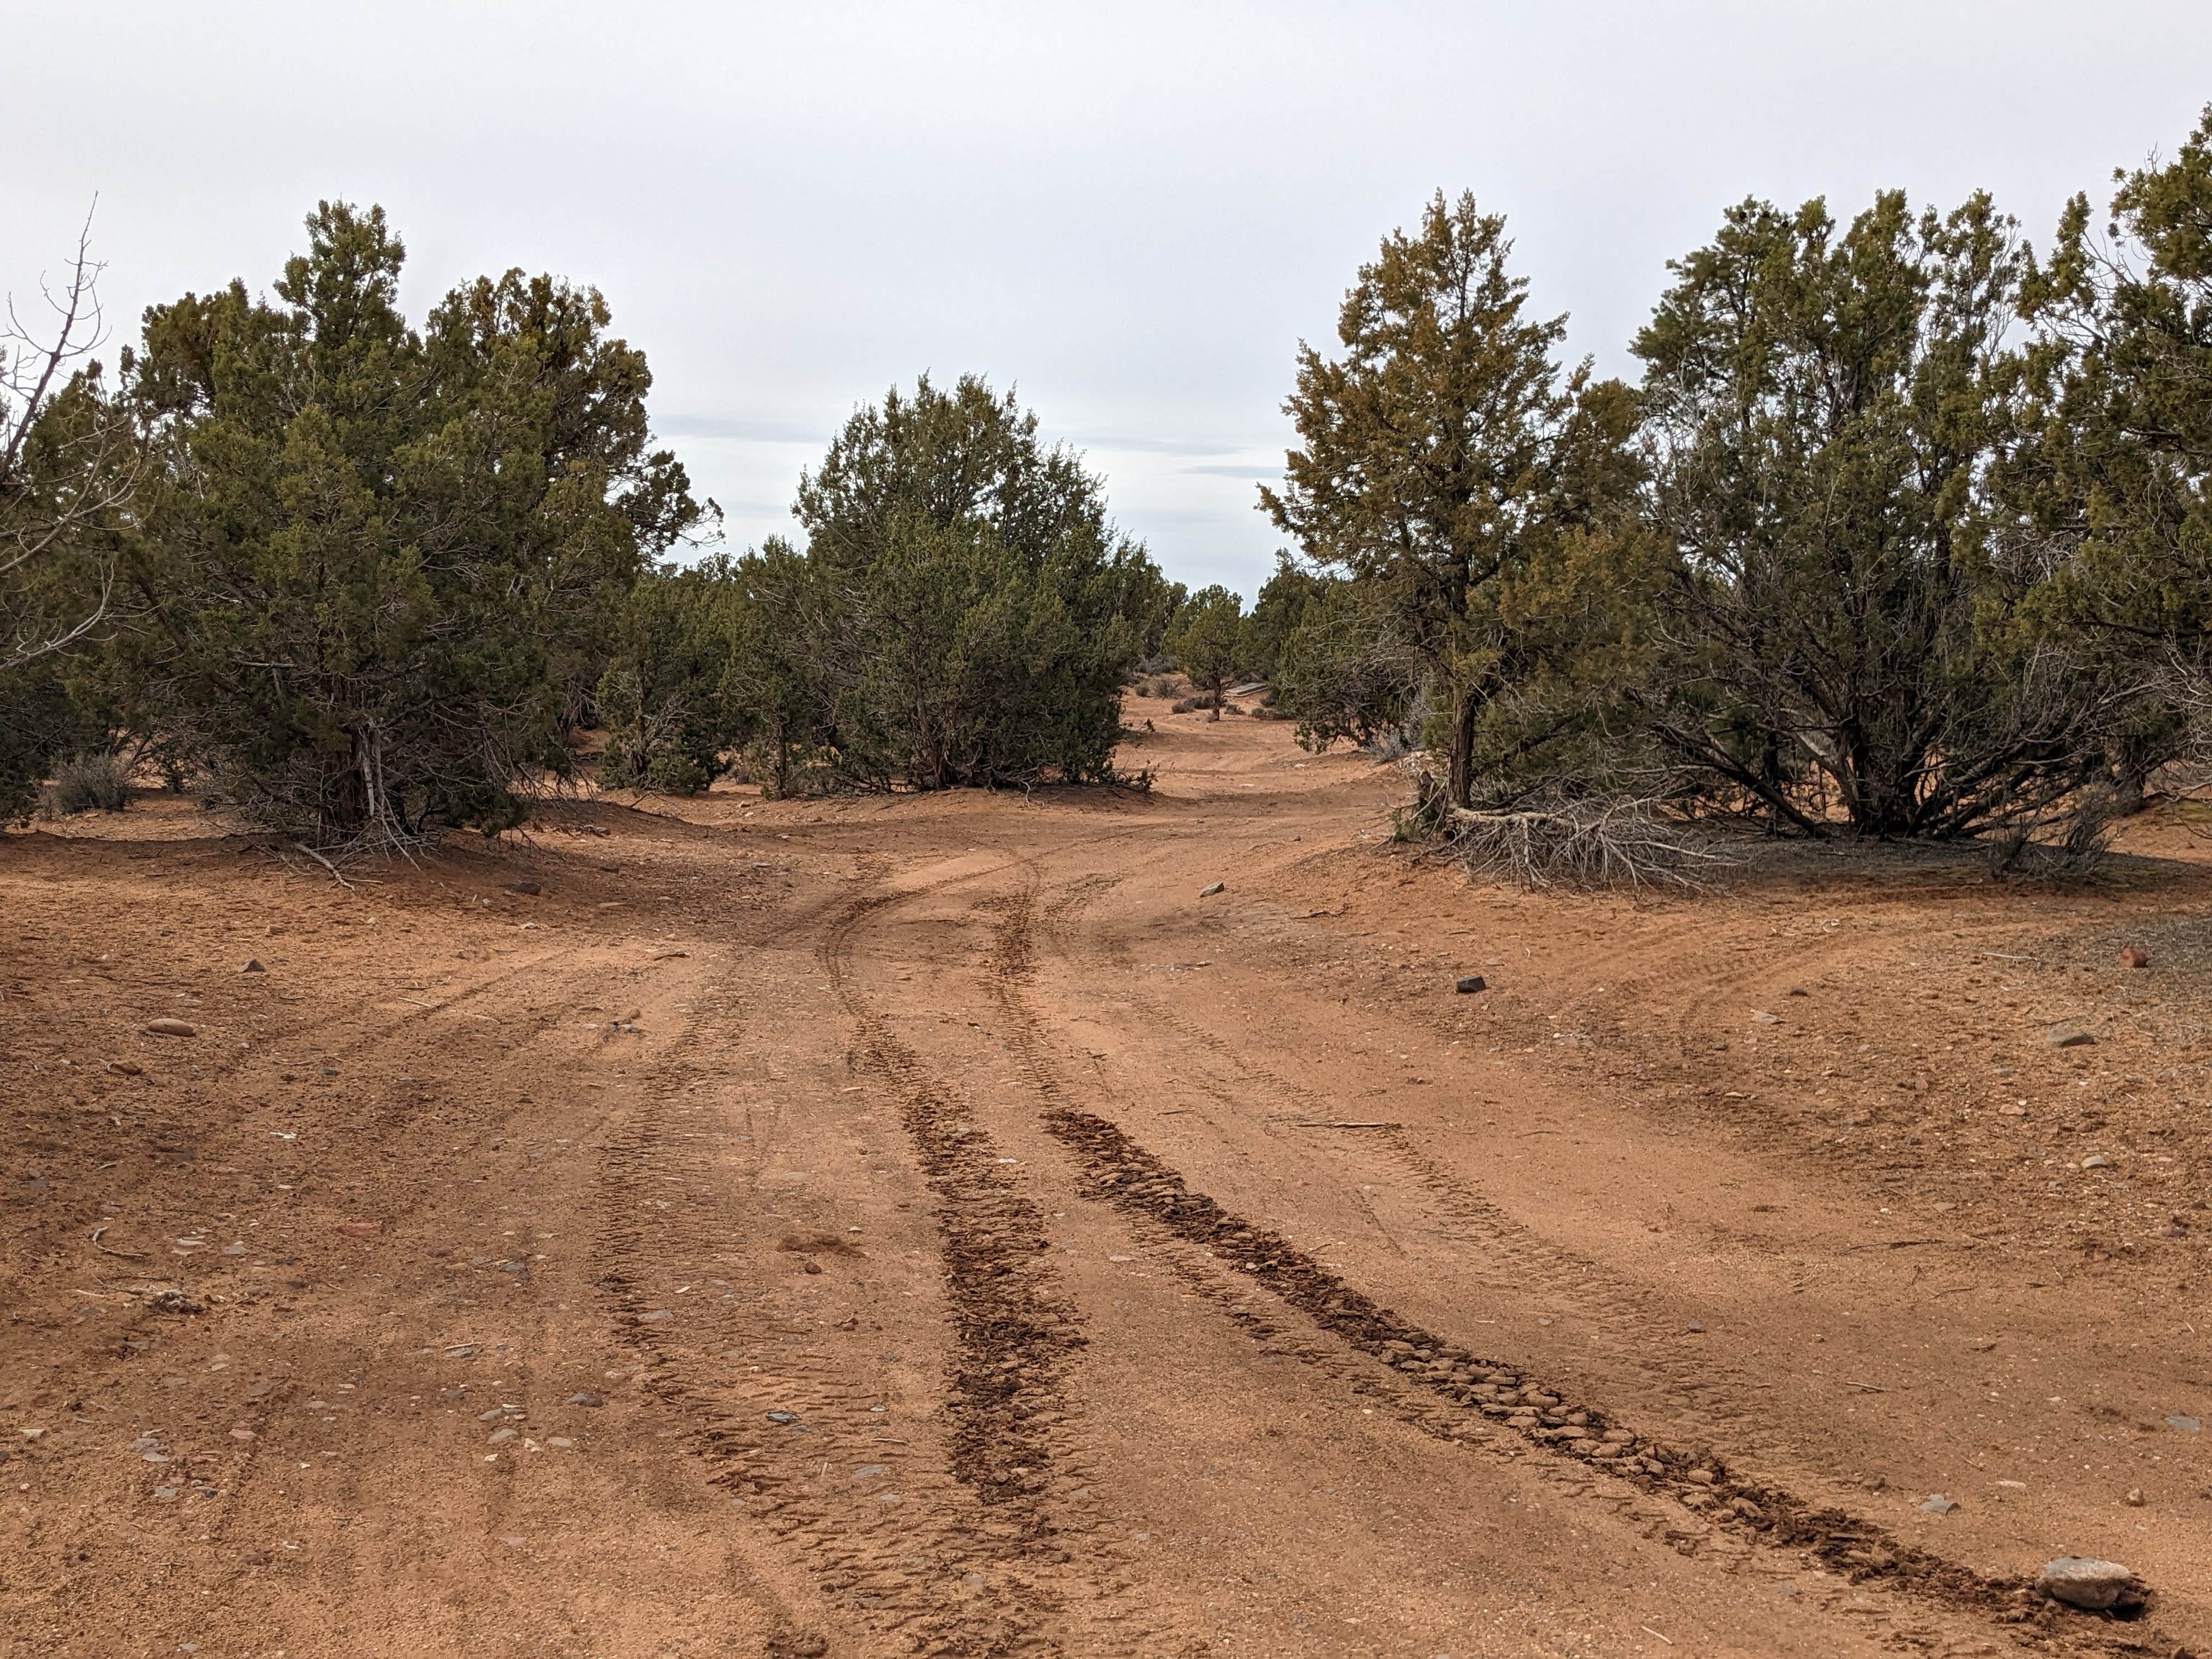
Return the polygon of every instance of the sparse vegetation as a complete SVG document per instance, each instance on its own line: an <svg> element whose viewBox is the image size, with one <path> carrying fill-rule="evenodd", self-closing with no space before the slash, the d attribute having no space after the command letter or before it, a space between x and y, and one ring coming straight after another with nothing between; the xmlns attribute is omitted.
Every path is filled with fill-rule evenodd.
<svg viewBox="0 0 2212 1659"><path fill-rule="evenodd" d="M41 795L41 810L46 817L58 818L94 811L118 813L125 810L130 799L130 768L121 757L112 753L78 754L61 761Z"/></svg>

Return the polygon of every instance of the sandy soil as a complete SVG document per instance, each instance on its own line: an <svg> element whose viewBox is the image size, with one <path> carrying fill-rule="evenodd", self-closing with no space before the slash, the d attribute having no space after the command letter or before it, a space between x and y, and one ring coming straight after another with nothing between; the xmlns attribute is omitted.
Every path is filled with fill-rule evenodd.
<svg viewBox="0 0 2212 1659"><path fill-rule="evenodd" d="M1537 896L1478 884L1389 841L1390 770L1297 750L1285 726L1133 707L1156 791L763 804L749 794L555 808L526 842L471 843L337 884L175 801L0 843L0 1655L1828 1655L2212 1651L2212 1373L2205 1360L2210 849L2154 812L2108 881L2074 895L1992 885L1971 859L1816 852L1759 859L1700 898ZM2055 1609L2021 1587L2058 1553L2123 1559L2153 1593L2133 1622Z"/></svg>

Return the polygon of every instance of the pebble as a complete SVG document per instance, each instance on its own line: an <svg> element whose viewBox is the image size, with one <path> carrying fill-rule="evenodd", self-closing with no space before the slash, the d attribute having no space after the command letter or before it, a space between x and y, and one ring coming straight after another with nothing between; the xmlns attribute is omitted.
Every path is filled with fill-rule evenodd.
<svg viewBox="0 0 2212 1659"><path fill-rule="evenodd" d="M665 1310L653 1310L638 1316L636 1322L641 1324L665 1322L672 1319L672 1311Z"/></svg>
<svg viewBox="0 0 2212 1659"><path fill-rule="evenodd" d="M589 1407L598 1407L605 1405L602 1397L587 1390L579 1390L570 1396L568 1403L577 1406Z"/></svg>
<svg viewBox="0 0 2212 1659"><path fill-rule="evenodd" d="M2045 1040L2047 1047L2056 1048L2063 1048L2084 1046L2094 1046L2097 1041L2094 1034L2083 1028L2062 1026L2053 1029L2047 1033Z"/></svg>
<svg viewBox="0 0 2212 1659"><path fill-rule="evenodd" d="M1810 996L1807 988L1800 984L1791 984L1785 990L1785 996L1801 998Z"/></svg>
<svg viewBox="0 0 2212 1659"><path fill-rule="evenodd" d="M544 890L541 884L535 880L523 879L507 884L507 890L523 896L539 896Z"/></svg>
<svg viewBox="0 0 2212 1659"><path fill-rule="evenodd" d="M1225 882L1216 881L1200 890L1199 896L1202 899L1225 892Z"/></svg>
<svg viewBox="0 0 2212 1659"><path fill-rule="evenodd" d="M107 1068L111 1073L126 1076L138 1076L143 1074L143 1068L133 1061L124 1060L115 1060L108 1062Z"/></svg>
<svg viewBox="0 0 2212 1659"><path fill-rule="evenodd" d="M2129 1507L2143 1507L2148 1500L2141 1488L2130 1488L2125 1495L2123 1502Z"/></svg>
<svg viewBox="0 0 2212 1659"><path fill-rule="evenodd" d="M164 1018L149 1021L143 1029L147 1033L183 1038L195 1037L198 1034L198 1027L188 1022L176 1018Z"/></svg>
<svg viewBox="0 0 2212 1659"><path fill-rule="evenodd" d="M2199 1419L2191 1416L2174 1414L2166 1418L2166 1424L2179 1431L2194 1434L2201 1431L2202 1424Z"/></svg>
<svg viewBox="0 0 2212 1659"><path fill-rule="evenodd" d="M510 1427L503 1427L494 1431L488 1438L486 1443L495 1446L506 1443L519 1437L519 1431Z"/></svg>
<svg viewBox="0 0 2212 1659"><path fill-rule="evenodd" d="M2145 969L2149 966L2150 959L2148 952L2139 947L2129 946L2121 951L2119 959L2122 966L2130 969Z"/></svg>
<svg viewBox="0 0 2212 1659"><path fill-rule="evenodd" d="M240 971L248 974L261 974L266 972L265 967L258 958L250 958Z"/></svg>
<svg viewBox="0 0 2212 1659"><path fill-rule="evenodd" d="M2125 1565L2101 1559L2061 1557L2048 1562L2039 1577L2036 1588L2049 1598L2088 1611L2106 1611L2113 1607L2133 1574Z"/></svg>
<svg viewBox="0 0 2212 1659"><path fill-rule="evenodd" d="M1753 1023L1766 1024L1778 1024L1783 1023L1779 1017L1765 1011L1754 1011L1752 1016Z"/></svg>
<svg viewBox="0 0 2212 1659"><path fill-rule="evenodd" d="M1482 975L1470 975L1458 978L1455 981L1455 990L1461 994L1473 994L1481 992L1486 988L1486 981Z"/></svg>
<svg viewBox="0 0 2212 1659"><path fill-rule="evenodd" d="M563 1437L550 1437L545 1443L550 1448L558 1449L574 1449L574 1443L572 1439Z"/></svg>
<svg viewBox="0 0 2212 1659"><path fill-rule="evenodd" d="M1943 1494L1938 1493L1930 1495L1922 1502L1919 1507L1924 1511L1938 1515L1947 1515L1959 1507L1958 1504Z"/></svg>
<svg viewBox="0 0 2212 1659"><path fill-rule="evenodd" d="M2112 1167L2112 1161L2106 1155L2100 1153L2094 1153L2082 1160L2081 1167L2085 1170L2094 1169L2102 1169Z"/></svg>

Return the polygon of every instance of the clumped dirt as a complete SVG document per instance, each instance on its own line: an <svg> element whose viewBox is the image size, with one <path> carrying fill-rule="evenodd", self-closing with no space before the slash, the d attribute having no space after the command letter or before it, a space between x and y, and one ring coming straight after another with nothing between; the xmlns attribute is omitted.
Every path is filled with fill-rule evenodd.
<svg viewBox="0 0 2212 1659"><path fill-rule="evenodd" d="M2179 806L2137 818L2109 876L2075 891L1993 884L1970 854L1766 848L1703 896L1533 895L1477 884L1389 838L1392 769L1297 750L1284 725L1185 714L1135 698L1133 754L1155 790L763 803L751 793L555 805L529 835L331 877L173 799L0 840L0 1655L1001 1655L2160 1654L2212 1651L2212 1367L2205 1360L2212 858ZM2032 1583L2061 1553L2126 1561L2139 1592L2110 1616L2057 1607Z"/></svg>

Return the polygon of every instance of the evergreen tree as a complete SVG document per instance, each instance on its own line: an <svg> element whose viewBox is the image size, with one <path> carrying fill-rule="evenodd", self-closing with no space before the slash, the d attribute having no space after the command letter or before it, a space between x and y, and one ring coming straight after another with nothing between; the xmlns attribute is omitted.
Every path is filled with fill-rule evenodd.
<svg viewBox="0 0 2212 1659"><path fill-rule="evenodd" d="M397 308L403 249L380 211L325 203L308 221L309 252L289 261L270 302L250 298L244 283L150 310L135 389L155 426L155 464L143 488L130 577L144 622L126 643L143 723L164 729L256 818L328 842L401 840L443 823L497 829L521 818L529 769L566 769L565 736L600 677L625 596L643 569L701 519L678 463L648 447L643 401L651 380L641 354L607 332L610 313L598 293L514 272L455 290L416 333Z"/></svg>

